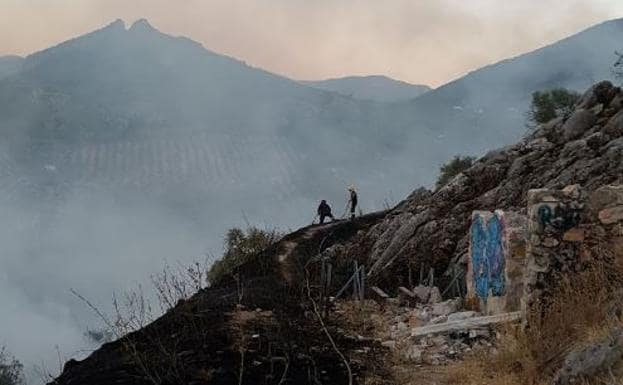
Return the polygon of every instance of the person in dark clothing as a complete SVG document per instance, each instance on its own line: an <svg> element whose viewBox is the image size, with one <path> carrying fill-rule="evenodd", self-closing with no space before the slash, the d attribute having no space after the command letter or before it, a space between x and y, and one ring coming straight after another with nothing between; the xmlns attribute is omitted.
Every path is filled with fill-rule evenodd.
<svg viewBox="0 0 623 385"><path fill-rule="evenodd" d="M348 189L350 193L349 203L350 205L350 209L351 219L354 219L355 217L356 208L358 203L358 197L355 189L354 186L350 186Z"/></svg>
<svg viewBox="0 0 623 385"><path fill-rule="evenodd" d="M322 200L318 208L318 215L320 218L320 224L323 224L326 217L330 217L333 222L335 220L333 216L331 211L331 207L327 204L325 200Z"/></svg>

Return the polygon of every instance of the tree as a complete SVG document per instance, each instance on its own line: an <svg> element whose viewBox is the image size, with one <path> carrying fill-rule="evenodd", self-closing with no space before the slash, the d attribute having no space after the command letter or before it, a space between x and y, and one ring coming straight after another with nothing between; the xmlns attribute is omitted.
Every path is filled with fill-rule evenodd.
<svg viewBox="0 0 623 385"><path fill-rule="evenodd" d="M615 55L617 56L617 60L614 65L613 71L615 76L621 79L623 79L623 53L621 53L617 51L615 51Z"/></svg>
<svg viewBox="0 0 623 385"><path fill-rule="evenodd" d="M436 183L436 188L438 189L444 186L453 178L457 175L470 167L474 163L475 158L470 156L463 156L457 155L445 164L440 167L440 174Z"/></svg>
<svg viewBox="0 0 623 385"><path fill-rule="evenodd" d="M545 123L557 117L569 115L572 111L574 105L580 97L579 93L562 88L558 88L546 91L537 91L532 94L531 108L528 114L528 118L530 125L534 126Z"/></svg>
<svg viewBox="0 0 623 385"><path fill-rule="evenodd" d="M23 372L23 365L14 357L10 355L7 351L5 347L0 347L0 385L21 385L25 383Z"/></svg>
<svg viewBox="0 0 623 385"><path fill-rule="evenodd" d="M238 228L233 228L227 231L225 238L225 251L222 258L214 263L208 273L208 280L211 284L215 284L223 278L234 274L237 268L251 258L277 241L281 236L278 232L270 230L262 230L255 227L251 227L245 231Z"/></svg>

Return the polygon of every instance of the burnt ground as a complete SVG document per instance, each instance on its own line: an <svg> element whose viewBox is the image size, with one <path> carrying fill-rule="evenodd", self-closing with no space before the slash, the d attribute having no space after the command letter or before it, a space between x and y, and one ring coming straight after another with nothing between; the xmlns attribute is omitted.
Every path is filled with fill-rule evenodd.
<svg viewBox="0 0 623 385"><path fill-rule="evenodd" d="M353 221L341 221L320 226L310 226L290 234L239 268L237 274L224 280L218 286L203 289L187 301L182 301L152 324L117 341L105 345L84 360L67 362L61 375L51 384L55 385L204 384L349 384L349 377L347 367L327 336L317 315L309 298L320 299L318 269L311 266L311 258L334 244L345 241L383 219L387 213L381 212L360 217ZM346 358L352 371L352 384L370 383L373 378L375 384L392 383L391 377L382 364L387 351L376 342L359 340L349 336L339 328L339 319L331 318L330 311L324 322L338 349Z"/></svg>

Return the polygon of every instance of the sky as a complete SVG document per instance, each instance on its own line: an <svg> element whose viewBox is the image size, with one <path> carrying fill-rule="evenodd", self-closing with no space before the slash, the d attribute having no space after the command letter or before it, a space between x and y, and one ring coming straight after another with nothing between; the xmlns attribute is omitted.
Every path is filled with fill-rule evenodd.
<svg viewBox="0 0 623 385"><path fill-rule="evenodd" d="M143 17L163 32L190 37L212 50L235 57L255 66L296 79L313 80L352 75L380 74L417 84L438 86L480 67L551 43L604 20L623 17L623 0L524 0L520 2L507 0L168 0L0 0L0 55L9 54L26 55L98 28L119 18L129 23Z"/></svg>

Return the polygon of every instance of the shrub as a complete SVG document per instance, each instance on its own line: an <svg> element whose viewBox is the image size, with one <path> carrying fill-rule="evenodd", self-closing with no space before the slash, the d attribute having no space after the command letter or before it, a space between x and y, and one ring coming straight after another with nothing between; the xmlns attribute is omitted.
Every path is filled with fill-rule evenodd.
<svg viewBox="0 0 623 385"><path fill-rule="evenodd" d="M580 347L588 346L620 327L620 320L613 309L619 309L621 305L617 288L621 285L618 273L613 274L611 270L597 264L570 276L560 276L557 287L552 290L551 299L528 314L528 328L508 326L501 331L496 350L492 352L482 351L449 368L449 385L525 385L550 384L554 374L570 351ZM582 384L623 384L623 375L616 373L616 378L612 378L613 382L582 382Z"/></svg>
<svg viewBox="0 0 623 385"><path fill-rule="evenodd" d="M623 79L623 53L617 52L615 52L616 57L617 55L617 60L614 65L613 68L614 75L618 78Z"/></svg>
<svg viewBox="0 0 623 385"><path fill-rule="evenodd" d="M545 123L559 116L566 116L571 113L574 104L576 103L580 96L578 93L562 88L557 88L547 91L537 91L532 94L532 98L531 107L528 116L529 124L534 126Z"/></svg>
<svg viewBox="0 0 623 385"><path fill-rule="evenodd" d="M208 273L208 280L211 284L215 284L225 277L234 275L236 269L249 260L253 256L262 251L277 241L282 236L274 230L262 230L255 227L251 227L244 231L238 228L232 228L226 233L225 240L225 252L222 258L214 262Z"/></svg>
<svg viewBox="0 0 623 385"><path fill-rule="evenodd" d="M447 184L450 180L460 173L471 167L475 159L474 157L468 156L464 156L457 155L447 163L441 166L440 170L440 174L436 183L437 190Z"/></svg>
<svg viewBox="0 0 623 385"><path fill-rule="evenodd" d="M0 385L20 385L25 384L23 373L23 365L14 357L10 355L7 351L5 347L0 347Z"/></svg>

